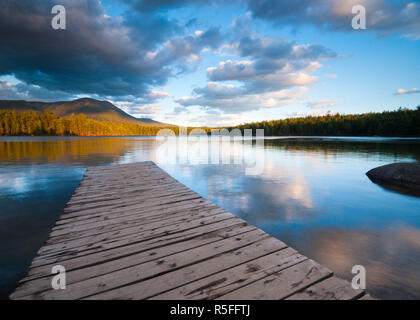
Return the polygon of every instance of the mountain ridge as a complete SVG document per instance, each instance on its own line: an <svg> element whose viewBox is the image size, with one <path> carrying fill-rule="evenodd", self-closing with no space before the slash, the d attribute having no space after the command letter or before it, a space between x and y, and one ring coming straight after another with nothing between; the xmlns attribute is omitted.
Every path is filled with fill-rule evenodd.
<svg viewBox="0 0 420 320"><path fill-rule="evenodd" d="M13 109L20 112L33 110L38 113L44 112L47 109L49 109L60 117L68 117L72 114L84 114L89 118L97 120L103 120L115 122L123 122L148 126L168 126L168 124L163 123L147 118L137 118L130 115L110 102L105 100L98 100L90 98L82 98L74 100L68 101L47 102L19 100L0 100L0 110L9 109Z"/></svg>

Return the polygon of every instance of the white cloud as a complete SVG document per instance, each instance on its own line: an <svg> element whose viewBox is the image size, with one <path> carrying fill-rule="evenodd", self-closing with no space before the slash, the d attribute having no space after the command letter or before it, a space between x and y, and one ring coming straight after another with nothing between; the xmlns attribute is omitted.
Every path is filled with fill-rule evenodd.
<svg viewBox="0 0 420 320"><path fill-rule="evenodd" d="M341 101L335 100L323 99L325 100L311 101L307 103L307 107L311 108L312 109L332 109Z"/></svg>
<svg viewBox="0 0 420 320"><path fill-rule="evenodd" d="M77 96L58 90L56 91L51 91L37 85L32 85L24 83L19 81L15 84L4 80L0 80L0 99L7 100L12 100L43 101L47 101L68 100L77 98Z"/></svg>
<svg viewBox="0 0 420 320"><path fill-rule="evenodd" d="M332 79L336 79L338 77L337 74L336 74L330 73L332 74L325 74L325 77Z"/></svg>
<svg viewBox="0 0 420 320"><path fill-rule="evenodd" d="M162 111L162 107L158 105L147 105L143 106L134 106L130 107L130 113L135 116L146 117L155 117L159 115L160 111Z"/></svg>
<svg viewBox="0 0 420 320"><path fill-rule="evenodd" d="M151 118L155 120L162 117L163 108L159 105L153 104L140 104L135 101L113 101L111 102L121 109L135 117L140 118Z"/></svg>
<svg viewBox="0 0 420 320"><path fill-rule="evenodd" d="M218 67L212 67L207 69L207 74L208 78L214 81L233 80L245 80L250 79L258 75L259 73L255 68L254 62L250 61L237 61L227 60L219 63Z"/></svg>
<svg viewBox="0 0 420 320"><path fill-rule="evenodd" d="M289 112L283 113L288 117L298 117L317 116L322 116L331 115L335 113L331 110L325 110L327 111L321 110L312 110L308 111L298 110L300 111Z"/></svg>
<svg viewBox="0 0 420 320"><path fill-rule="evenodd" d="M406 94L410 94L419 93L420 91L418 88L414 88L412 89L398 89L395 94L399 95Z"/></svg>
<svg viewBox="0 0 420 320"><path fill-rule="evenodd" d="M154 100L165 98L170 98L171 96L172 95L166 92L152 91L146 96Z"/></svg>
<svg viewBox="0 0 420 320"><path fill-rule="evenodd" d="M178 110L175 110L172 112L165 113L165 118L167 122L174 124L186 126L199 126L222 127L236 125L244 122L243 115L239 114L231 113L226 113L218 110L212 109L205 109L196 107L192 107L188 109L182 107Z"/></svg>
<svg viewBox="0 0 420 320"><path fill-rule="evenodd" d="M194 89L191 95L179 98L174 101L185 107L199 106L205 109L211 108L228 113L237 114L254 110L280 107L292 104L302 104L303 94L307 92L309 86L317 82L318 78L314 73L322 67L321 61L338 56L333 52L319 44L300 44L277 37L268 37L260 35L253 31L249 31L247 27L250 15L243 19L236 19L232 27L235 34L230 46L224 46L224 51L230 51L230 58L224 61L219 62L217 66L207 68L206 73L209 81L205 86Z"/></svg>
<svg viewBox="0 0 420 320"><path fill-rule="evenodd" d="M284 89L262 93L249 94L243 89L237 87L218 85L217 83L217 93L208 86L200 89L199 94L192 96L183 97L175 101L185 107L196 106L201 106L207 108L214 108L226 112L235 114L265 108L273 108L295 103L307 92L308 88L303 86L298 87L294 89ZM227 89L227 92L223 92L223 88Z"/></svg>

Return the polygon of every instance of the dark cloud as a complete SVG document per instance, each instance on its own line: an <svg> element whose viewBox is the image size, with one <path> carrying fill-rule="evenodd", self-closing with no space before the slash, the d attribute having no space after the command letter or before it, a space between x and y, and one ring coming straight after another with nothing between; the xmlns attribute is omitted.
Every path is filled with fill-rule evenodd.
<svg viewBox="0 0 420 320"><path fill-rule="evenodd" d="M186 6L214 6L221 5L223 6L233 4L242 3L242 0L123 0L127 3L133 8L139 11L146 12L162 11L166 11L171 9L175 9Z"/></svg>
<svg viewBox="0 0 420 320"><path fill-rule="evenodd" d="M334 31L354 31L351 26L351 21L354 15L351 8L355 5L363 5L366 9L368 30L376 31L381 35L388 35L397 33L403 36L416 39L420 39L420 6L417 0L400 0L396 1L386 0L301 0L297 1L287 0L167 0L125 0L138 10L143 12L160 11L165 11L186 6L223 6L235 4L248 9L254 17L273 22L278 25L289 25L296 28L302 25L312 25Z"/></svg>
<svg viewBox="0 0 420 320"><path fill-rule="evenodd" d="M238 45L238 50L242 56L265 57L269 57L273 58L284 57L290 54L292 50L292 43L284 40L278 40L269 44L265 44L263 38L259 37L246 36L240 39Z"/></svg>
<svg viewBox="0 0 420 320"><path fill-rule="evenodd" d="M391 1L385 0L302 0L298 1L280 0L246 0L247 5L253 16L262 19L273 22L279 25L291 25L294 27L307 24L335 31L353 31L351 23L353 16L352 7L356 5L362 5L366 8L367 22L367 29L376 31L381 35L388 35L397 33L403 36L416 39L420 39L420 5L418 1L408 0Z"/></svg>
<svg viewBox="0 0 420 320"><path fill-rule="evenodd" d="M136 8L142 11L148 11L163 10L176 8L191 4L200 4L198 3L204 4L209 1L205 0L126 0L129 2Z"/></svg>
<svg viewBox="0 0 420 320"><path fill-rule="evenodd" d="M81 92L116 96L120 95L141 93L145 92L150 84L163 84L168 72L157 67L141 57L151 45L148 41L140 41L137 45L132 41L131 32L122 22L107 17L98 1L62 1L67 11L67 30L57 31L51 28L51 11L54 1L7 1L0 4L0 74L14 74L18 79L27 83L38 85L50 90L64 90L75 93ZM159 28L155 33L159 35Z"/></svg>
<svg viewBox="0 0 420 320"><path fill-rule="evenodd" d="M29 85L25 83L19 83L14 85L6 81L0 80L0 95L1 99L8 100L16 100L39 101L37 100L47 101L68 100L77 98L77 96L68 93L63 91L51 91L42 87L35 85Z"/></svg>
<svg viewBox="0 0 420 320"><path fill-rule="evenodd" d="M111 17L107 16L99 0L67 0L59 1L67 10L67 29L58 31L51 28L51 8L58 2L49 0L21 0L19 1L1 1L0 6L0 75L12 74L19 80L29 85L34 85L53 92L65 91L69 94L84 94L115 97L136 96L148 96L152 87L164 85L169 77L191 69L183 68L186 60L191 67L191 59L195 59L203 48L215 48L222 40L220 32L216 27L197 35L182 35L183 29L177 22L164 15L129 11L124 17Z"/></svg>
<svg viewBox="0 0 420 320"><path fill-rule="evenodd" d="M322 4L320 1L304 0L297 1L277 0L246 0L247 4L254 16L265 19L284 23L289 22L297 22L303 20L300 16L306 16L314 9L310 6L316 2L315 6Z"/></svg>

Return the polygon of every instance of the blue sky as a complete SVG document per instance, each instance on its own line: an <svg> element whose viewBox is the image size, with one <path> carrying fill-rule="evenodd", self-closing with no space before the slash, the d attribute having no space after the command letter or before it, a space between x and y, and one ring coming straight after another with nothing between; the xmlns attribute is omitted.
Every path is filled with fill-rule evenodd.
<svg viewBox="0 0 420 320"><path fill-rule="evenodd" d="M277 0L170 0L98 0L30 1L22 0L23 6L16 7L12 1L0 4L0 99L18 99L51 101L89 97L111 101L134 116L151 118L165 122L188 126L205 125L213 126L238 124L246 122L339 112L344 114L391 110L401 107L414 108L420 104L420 5L419 1L359 0L304 0L297 2ZM67 30L51 30L51 7L58 2L66 7ZM351 25L354 15L351 11L355 4L362 4L366 9L367 30L354 30Z"/></svg>

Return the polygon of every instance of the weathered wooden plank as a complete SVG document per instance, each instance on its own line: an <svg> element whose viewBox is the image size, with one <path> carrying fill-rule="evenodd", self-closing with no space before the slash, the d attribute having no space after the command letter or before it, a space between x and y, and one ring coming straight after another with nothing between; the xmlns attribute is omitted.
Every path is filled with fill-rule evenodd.
<svg viewBox="0 0 420 320"><path fill-rule="evenodd" d="M116 166L88 168L80 184L50 234L44 246L39 250L28 271L11 297L15 299L251 299L371 299L361 290L353 290L348 282L333 276L331 271L302 255L278 240L238 218L195 193L162 170L152 162ZM59 263L66 268L67 290L52 290L51 285L51 267Z"/></svg>
<svg viewBox="0 0 420 320"><path fill-rule="evenodd" d="M182 227L195 227L233 218L230 214L221 209L214 208L212 209L203 209L203 211L197 214L191 214L187 216L178 217L176 216L163 221L153 221L150 223L144 223L138 222L130 224L130 232L126 233L127 229L123 228L119 224L117 228L112 225L99 228L100 232L94 232L92 229L76 233L76 237L72 235L68 240L46 245L38 251L38 255L48 256L52 254L56 254L66 250L83 246L98 245L99 241L90 241L87 239L90 232L96 236L105 234L106 236L100 244L113 243L120 245L119 240L130 237L138 242L142 240L141 235L147 239L151 237L155 238L156 236L180 232ZM109 236L109 232L119 231L120 233L114 235L114 232Z"/></svg>
<svg viewBox="0 0 420 320"><path fill-rule="evenodd" d="M153 238L155 238L173 233L177 233L181 231L198 227L203 225L210 224L224 220L231 219L236 219L229 213L220 213L216 215L194 220L184 223L180 222L166 226L149 229L147 227L140 225L98 234L94 234L93 236L86 236L57 243L50 246L45 246L40 249L40 254L47 256L52 253L65 250L66 251L72 250L81 251L89 249L93 246L100 247L111 243L115 246L119 246L134 242L138 242Z"/></svg>
<svg viewBox="0 0 420 320"><path fill-rule="evenodd" d="M222 222L214 224L205 230L201 228L194 229L194 231L187 231L178 235L171 235L149 240L141 243L141 247L136 243L122 247L112 248L105 250L94 252L90 252L84 255L81 254L76 257L66 257L60 256L60 261L54 261L48 264L39 266L34 265L29 269L26 277L22 279L22 282L37 278L48 276L50 276L51 266L59 263L66 266L66 270L70 271L76 269L87 267L97 264L113 260L130 255L147 251L157 248L162 248L174 244L181 244L186 241L193 240L196 238L207 237L211 237L215 234L221 235L225 238L228 237L231 232L238 228L244 231L249 231L257 229L253 226L247 225L243 223L237 223L232 225L228 225L226 220ZM231 222L236 223L232 220L227 220Z"/></svg>
<svg viewBox="0 0 420 320"><path fill-rule="evenodd" d="M56 227L52 229L50 236L55 237L66 235L69 235L74 238L82 236L86 234L93 234L99 230L102 232L111 228L116 225L120 226L125 222L131 226L141 223L145 227L155 228L154 227L153 223L160 223L159 225L163 226L167 223L172 223L178 221L183 221L183 222L191 220L195 218L203 218L207 215L208 216L215 214L215 212L222 213L227 213L224 210L215 206L210 206L207 208L201 208L198 210L192 210L186 211L184 215L180 214L172 217L167 217L165 222L163 217L157 222L153 219L152 221L140 218L146 218L154 215L140 216L142 215L133 215L108 219L103 219L100 221L90 221L89 223L79 224L74 224ZM183 216L188 214L188 218Z"/></svg>
<svg viewBox="0 0 420 320"><path fill-rule="evenodd" d="M78 186L74 195L76 197L71 200L76 202L77 198L84 199L95 197L94 192L100 190L101 193L95 195L97 196L106 193L116 194L116 186L121 185L119 186L123 188L128 191L135 189L141 189L145 187L151 187L162 188L179 183L174 179L168 176L156 176L152 178L139 177L131 176L126 178L122 177L116 179L113 183L104 181L103 184L99 184L97 181L95 185L86 184L82 184ZM166 181L166 184L162 183Z"/></svg>
<svg viewBox="0 0 420 320"><path fill-rule="evenodd" d="M66 217L85 216L94 214L107 212L108 213L126 212L132 210L136 210L141 209L146 207L157 206L162 206L166 207L180 202L197 200L195 201L200 202L204 202L204 200L197 195L192 195L181 197L174 199L162 199L160 202L156 201L152 203L146 204L141 204L135 203L131 205L121 206L116 206L113 208L107 207L105 211L103 208L93 208L88 210L84 210L75 212L65 212L62 214Z"/></svg>
<svg viewBox="0 0 420 320"><path fill-rule="evenodd" d="M112 216L120 215L143 214L152 214L156 215L171 211L176 208L182 211L185 207L189 207L192 205L210 204L213 205L215 204L206 199L200 198L195 199L187 199L180 201L163 201L160 203L144 206L136 205L135 207L131 206L112 211L104 210L98 212L85 215L85 214L80 215L74 214L63 214L60 220L65 220L65 223L71 219L77 221L84 221L92 218Z"/></svg>
<svg viewBox="0 0 420 320"><path fill-rule="evenodd" d="M98 184L94 186L89 185L80 185L75 191L75 201L77 197L81 199L92 197L99 194L104 193L111 193L115 194L116 189L128 191L138 188L148 187L161 187L172 184L177 183L175 179L168 177L156 177L152 179L142 179L140 184L134 177L130 177L123 180L118 180L114 183L108 183ZM118 185L118 181L120 182Z"/></svg>
<svg viewBox="0 0 420 320"><path fill-rule="evenodd" d="M72 212L77 212L91 210L95 209L102 210L105 208L110 209L123 207L135 204L137 205L139 204L146 205L152 203L158 203L163 200L178 200L184 197L188 197L199 198L200 196L194 192L190 190L179 190L176 189L172 190L168 190L159 194L154 193L151 197L145 198L134 196L122 200L118 199L113 200L96 202L84 205L72 205L65 208L65 212L69 213Z"/></svg>
<svg viewBox="0 0 420 320"><path fill-rule="evenodd" d="M173 299L178 300L192 300L213 299L228 293L239 288L287 268L308 259L301 255L291 248L287 248L265 256L261 257L224 271L196 281L175 289L153 297L150 299L163 300L169 300Z"/></svg>
<svg viewBox="0 0 420 320"><path fill-rule="evenodd" d="M165 185L160 184L154 185L136 185L132 188L124 190L124 194L121 194L120 189L116 188L110 191L106 191L101 193L96 192L91 195L87 195L83 194L78 195L74 194L71 200L66 204L69 206L75 204L80 204L92 202L97 201L104 199L124 199L124 197L130 197L133 195L145 197L149 193L153 193L161 190L178 189L183 189L187 190L187 187L180 187L179 182L173 181L175 182L165 184Z"/></svg>
<svg viewBox="0 0 420 320"><path fill-rule="evenodd" d="M231 300L255 299L258 300L276 300L283 299L311 285L328 277L332 276L332 271L311 260L305 260L303 262L257 281L246 286L240 288L218 298L216 299Z"/></svg>
<svg viewBox="0 0 420 320"><path fill-rule="evenodd" d="M84 219L71 218L70 221L65 224L56 224L57 228L52 229L54 230L67 228L67 224L70 226L85 226L97 222L107 221L110 223L114 223L118 219L126 219L123 221L128 221L132 220L137 221L142 221L146 223L151 221L169 219L177 215L182 216L187 215L193 212L198 212L201 210L205 211L207 209L215 208L214 204L204 203L204 204L192 202L183 205L171 206L169 208L156 211L154 207L141 211L130 212L118 214L100 215L95 215L90 218Z"/></svg>
<svg viewBox="0 0 420 320"><path fill-rule="evenodd" d="M100 176L107 175L111 173L131 172L131 171L136 169L138 170L142 170L152 168L160 168L152 161L142 161L144 162L129 163L110 166L100 166L90 167L86 170L93 176ZM161 172L165 173L167 172L163 171ZM147 171L142 171L145 172Z"/></svg>
<svg viewBox="0 0 420 320"><path fill-rule="evenodd" d="M143 170L142 172L146 173L147 171L144 169L155 168L160 168L152 161L145 161L141 162L131 163L108 166L107 165L101 166L101 165L93 167L90 167L86 170L93 176L98 176L110 174L115 173L119 173L130 172L134 170ZM167 172L162 171L165 173Z"/></svg>
<svg viewBox="0 0 420 320"><path fill-rule="evenodd" d="M135 183L135 179L132 184L134 185L124 188L125 192L124 194L120 194L118 189L114 187L109 190L104 190L101 192L96 194L92 192L88 193L82 191L80 186L76 189L74 194L68 203L68 205L74 204L80 201L86 201L91 200L96 198L109 197L110 195L115 196L129 195L133 193L141 192L142 193L149 192L153 190L162 190L176 186L180 188L186 187L182 185L176 180L172 179L165 184L161 183L151 183L147 181L143 181L143 183Z"/></svg>
<svg viewBox="0 0 420 320"><path fill-rule="evenodd" d="M83 182L78 186L77 191L77 196L91 194L95 191L110 191L114 188L118 186L124 188L131 188L136 186L155 185L162 184L165 182L171 183L172 182L176 182L176 179L166 174L162 174L156 171L154 175L151 171L152 176L141 176L133 174L125 177L120 175L114 177L109 177L105 180L94 180L89 177L85 175Z"/></svg>
<svg viewBox="0 0 420 320"><path fill-rule="evenodd" d="M213 204L205 203L187 202L187 204L180 205L178 204L165 209L157 210L152 209L154 208L148 208L143 211L135 212L131 213L113 214L109 214L109 219L107 215L99 216L95 216L90 220L83 219L80 221L74 219L74 224L79 225L85 225L89 224L93 222L108 221L109 220L111 224L114 219L127 218L126 222L132 219L136 219L133 221L141 221L145 223L155 222L154 221L171 219L179 215L180 220L184 218L182 217L193 213L197 213L201 211L206 211L216 207ZM53 239L51 237L50 242L58 242L59 238Z"/></svg>
<svg viewBox="0 0 420 320"><path fill-rule="evenodd" d="M28 295L24 295L25 292L16 291L11 298L49 299L78 299L135 282L136 282L181 268L184 266L199 262L222 253L236 250L240 248L268 237L268 235L262 231L257 229L246 233L242 236L237 238L235 237L225 239L180 253L168 256L162 259L158 259L136 266L113 272L83 281L74 283L66 286L66 290L54 290L52 289Z"/></svg>
<svg viewBox="0 0 420 320"><path fill-rule="evenodd" d="M100 254L103 252L110 255L114 250L120 252L124 251L125 252L130 249L135 250L141 248L147 248L150 246L161 246L174 241L180 241L185 238L191 237L195 237L199 234L204 234L223 228L225 228L237 225L246 225L245 221L237 219L228 219L213 224L200 226L199 228L187 229L179 232L152 238L141 241L135 241L129 238L120 240L115 242L106 243L100 246L95 246L89 247L84 250L70 250L62 252L58 254L52 254L46 257L44 256L39 256L35 257L31 267L34 267L51 264L87 256L93 254Z"/></svg>
<svg viewBox="0 0 420 320"><path fill-rule="evenodd" d="M165 274L137 283L113 290L88 297L88 299L147 299L164 292L178 287L236 266L283 249L287 247L284 243L277 239L270 237L247 246L218 255L212 258L193 265L187 266L178 270Z"/></svg>
<svg viewBox="0 0 420 320"><path fill-rule="evenodd" d="M93 187L93 186L80 185L75 191L75 197L86 197L93 196L96 194L104 192L114 192L118 188L119 190L128 191L139 187L152 186L156 186L160 185L176 183L176 180L166 177L160 177L162 178L157 178L145 181L141 183L136 182L136 179L132 178L126 180L128 181L121 181L120 185L116 184L106 184L108 183L99 184Z"/></svg>
<svg viewBox="0 0 420 320"><path fill-rule="evenodd" d="M120 179L120 177L129 178L133 176L138 177L144 177L148 179L151 179L162 176L167 177L174 179L174 178L164 171L162 171L157 165L150 167L135 167L131 169L117 171L113 171L106 172L106 170L102 169L103 173L94 173L90 168L86 171L87 175L86 179L82 181L84 183L88 185L89 182L93 180L96 182L101 182L111 179L111 183L114 179Z"/></svg>
<svg viewBox="0 0 420 320"><path fill-rule="evenodd" d="M166 177L171 179L175 179L156 166L154 167L150 167L146 169L145 168L141 168L134 170L118 172L112 172L101 174L96 174L88 173L86 179L82 182L87 186L97 187L99 183L111 182L112 183L119 179L124 178L130 179L135 178L141 179L143 176L145 180L150 180L157 179L162 177ZM95 181L95 184L90 184L91 181ZM143 183L143 179L138 182Z"/></svg>
<svg viewBox="0 0 420 320"><path fill-rule="evenodd" d="M233 237L239 237L243 233L251 231L249 227L245 226L240 226L229 231L221 231L195 238L190 240L186 240L181 243L177 243L129 255L119 257L119 259L115 259L100 263L94 260L90 261L91 266L82 266L75 270L74 264L69 263L61 263L66 269L66 281L67 285L97 277L106 274L138 265L151 261L155 261L177 253L192 249L212 243L217 243L218 241ZM51 289L51 265L44 267L42 271L42 277L26 283L22 283L19 288L20 293L22 296Z"/></svg>
<svg viewBox="0 0 420 320"><path fill-rule="evenodd" d="M379 300L375 298L368 294L365 294L365 295L358 299L359 300Z"/></svg>
<svg viewBox="0 0 420 320"><path fill-rule="evenodd" d="M364 291L359 289L360 290L354 290L349 282L334 276L330 278L326 279L299 292L286 299L295 300L349 300L356 299L363 295Z"/></svg>

